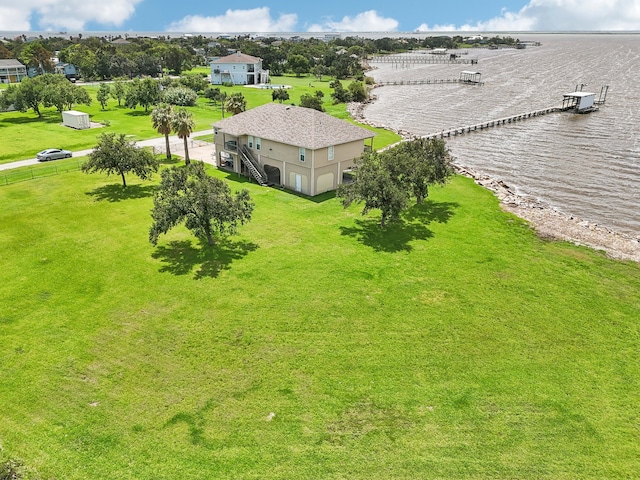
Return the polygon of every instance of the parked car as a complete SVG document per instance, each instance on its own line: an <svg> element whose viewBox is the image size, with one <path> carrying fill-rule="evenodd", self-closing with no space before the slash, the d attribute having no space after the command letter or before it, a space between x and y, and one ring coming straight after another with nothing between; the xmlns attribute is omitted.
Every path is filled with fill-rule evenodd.
<svg viewBox="0 0 640 480"><path fill-rule="evenodd" d="M72 152L67 150L59 149L47 149L37 153L36 157L38 161L47 161L59 159L64 158L68 158L72 157Z"/></svg>

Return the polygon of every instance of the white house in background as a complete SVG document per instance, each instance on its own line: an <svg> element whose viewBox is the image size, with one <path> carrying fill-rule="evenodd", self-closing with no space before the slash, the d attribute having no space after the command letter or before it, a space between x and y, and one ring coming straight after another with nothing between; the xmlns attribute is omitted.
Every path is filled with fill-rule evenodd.
<svg viewBox="0 0 640 480"><path fill-rule="evenodd" d="M0 59L0 83L19 83L22 79L27 78L27 70L26 66L19 61L14 59Z"/></svg>
<svg viewBox="0 0 640 480"><path fill-rule="evenodd" d="M230 83L236 85L252 85L264 83L268 83L269 77L269 71L262 68L262 59L245 54L238 51L230 55L224 57L213 59L210 64L211 68L211 83L215 85L221 85L226 83Z"/></svg>

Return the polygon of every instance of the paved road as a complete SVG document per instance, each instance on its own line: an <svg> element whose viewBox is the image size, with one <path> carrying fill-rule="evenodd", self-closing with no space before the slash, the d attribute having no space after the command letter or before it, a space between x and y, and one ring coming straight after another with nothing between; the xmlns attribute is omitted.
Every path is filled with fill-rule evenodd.
<svg viewBox="0 0 640 480"><path fill-rule="evenodd" d="M38 160L36 158L27 159L3 164L0 164L0 171L39 164ZM135 144L142 147L153 147L164 148L165 144L164 136L151 139L138 141ZM211 145L207 155L204 151L199 157L205 157L201 158L193 157L192 152L192 148L189 149L190 157L200 160L211 162ZM77 151L72 152L74 157L80 157L85 156L91 153L92 149L85 150ZM192 131L191 138L205 135L212 134L212 129L203 131L193 132ZM183 145L183 140L175 136L170 136L169 141L172 146L179 144ZM183 149L178 147L175 151L172 147L172 152L180 155ZM199 147L192 147L195 149Z"/></svg>

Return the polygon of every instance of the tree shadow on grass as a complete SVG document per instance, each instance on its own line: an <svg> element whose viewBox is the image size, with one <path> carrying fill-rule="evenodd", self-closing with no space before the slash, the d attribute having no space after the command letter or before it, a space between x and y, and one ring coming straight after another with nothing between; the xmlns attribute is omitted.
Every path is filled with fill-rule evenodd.
<svg viewBox="0 0 640 480"><path fill-rule="evenodd" d="M217 169L225 174L224 178L227 180L232 181L236 183L250 183L253 181L248 177L246 177L238 174L232 171L227 170L227 169L217 167L219 168Z"/></svg>
<svg viewBox="0 0 640 480"><path fill-rule="evenodd" d="M430 222L446 223L454 213L454 210L459 204L446 202L440 203L427 200L421 204L413 206L403 214L398 221L390 222L386 227L381 227L377 219L357 219L354 227L340 227L342 235L354 237L361 243L372 248L376 251L392 252L411 251L412 247L409 243L418 240L427 240L433 237L433 233L427 226Z"/></svg>
<svg viewBox="0 0 640 480"><path fill-rule="evenodd" d="M165 246L159 246L151 256L155 259L159 259L164 263L159 272L168 272L174 275L186 275L192 272L195 267L200 266L193 278L198 279L206 277L216 278L224 270L229 269L232 262L240 259L258 248L257 244L245 241L233 241L227 238L220 240L213 246L209 246L206 242L200 241L200 247L193 246L191 240L173 241Z"/></svg>
<svg viewBox="0 0 640 480"><path fill-rule="evenodd" d="M53 115L44 112L42 117L34 116L25 116L15 117L1 118L0 123L4 123L14 125L21 125L34 123L61 124L62 122L62 117L60 113Z"/></svg>
<svg viewBox="0 0 640 480"><path fill-rule="evenodd" d="M97 188L87 193L86 194L94 197L95 201L103 201L116 202L133 199L143 198L152 196L156 188L154 185L129 185L125 188L122 184L109 184Z"/></svg>
<svg viewBox="0 0 640 480"><path fill-rule="evenodd" d="M142 110L142 111L137 110L133 110L126 113L124 114L126 115L135 117L142 116L148 116L150 115L150 111L146 111Z"/></svg>
<svg viewBox="0 0 640 480"><path fill-rule="evenodd" d="M412 249L410 242L417 240L425 240L432 237L433 233L425 226L419 223L410 223L401 219L397 221L388 223L385 227L382 227L377 219L356 219L354 227L340 227L341 235L355 237L359 242L378 251L393 253L403 251L410 252Z"/></svg>
<svg viewBox="0 0 640 480"><path fill-rule="evenodd" d="M172 154L172 156L171 161L167 159L165 154L162 154L162 158L159 160L161 165L165 165L169 166L170 165L177 165L183 162L184 160L180 157L174 154Z"/></svg>
<svg viewBox="0 0 640 480"><path fill-rule="evenodd" d="M426 225L433 222L442 223L447 223L454 214L455 209L459 207L459 204L454 202L435 202L428 199L422 202L424 203L414 205L403 214L403 219L411 222L418 221Z"/></svg>

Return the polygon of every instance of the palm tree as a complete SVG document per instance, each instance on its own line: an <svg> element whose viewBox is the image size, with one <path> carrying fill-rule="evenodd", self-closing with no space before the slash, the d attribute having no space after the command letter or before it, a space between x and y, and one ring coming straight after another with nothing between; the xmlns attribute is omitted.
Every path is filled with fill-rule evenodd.
<svg viewBox="0 0 640 480"><path fill-rule="evenodd" d="M247 102L245 98L241 93L237 92L232 94L227 98L226 103L226 110L230 112L234 115L246 111Z"/></svg>
<svg viewBox="0 0 640 480"><path fill-rule="evenodd" d="M185 152L185 163L187 166L190 162L188 150L187 140L192 132L195 125L192 113L188 112L184 107L175 112L172 122L173 129L179 138L183 139Z"/></svg>
<svg viewBox="0 0 640 480"><path fill-rule="evenodd" d="M157 132L165 136L166 150L166 156L167 160L171 160L171 155L169 137L172 131L172 123L174 115L173 105L161 103L152 110L151 117L153 125Z"/></svg>

